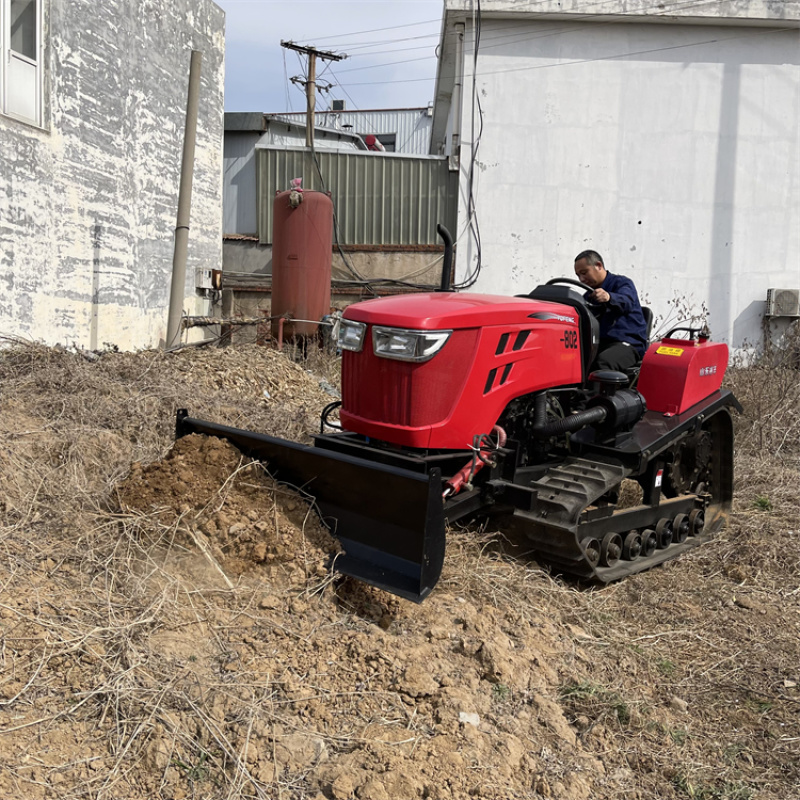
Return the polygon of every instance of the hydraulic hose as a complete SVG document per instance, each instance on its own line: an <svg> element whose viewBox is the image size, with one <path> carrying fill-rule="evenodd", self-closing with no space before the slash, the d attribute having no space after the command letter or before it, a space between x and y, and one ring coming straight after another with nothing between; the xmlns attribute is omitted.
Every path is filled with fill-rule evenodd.
<svg viewBox="0 0 800 800"><path fill-rule="evenodd" d="M445 489L442 496L445 500L450 496L457 494L464 485L471 489L473 477L486 465L493 466L492 454L496 451L505 446L507 438L506 432L499 425L495 425L492 432L496 438L496 442L492 442L488 435L478 435L474 438L473 457L467 464L445 483Z"/></svg>

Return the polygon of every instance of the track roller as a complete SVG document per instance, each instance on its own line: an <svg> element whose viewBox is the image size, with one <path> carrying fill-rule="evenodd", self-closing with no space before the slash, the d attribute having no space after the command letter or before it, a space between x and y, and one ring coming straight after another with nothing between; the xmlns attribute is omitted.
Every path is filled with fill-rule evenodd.
<svg viewBox="0 0 800 800"><path fill-rule="evenodd" d="M670 546L673 540L673 532L672 521L667 518L663 518L658 521L655 531L658 549L665 549Z"/></svg>
<svg viewBox="0 0 800 800"><path fill-rule="evenodd" d="M658 539L656 533L653 529L645 529L641 535L641 550L640 555L643 557L649 557L653 555L658 545Z"/></svg>
<svg viewBox="0 0 800 800"><path fill-rule="evenodd" d="M611 567L618 562L622 554L623 543L620 535L616 533L607 533L602 541L600 551L600 562L601 566Z"/></svg>
<svg viewBox="0 0 800 800"><path fill-rule="evenodd" d="M689 526L689 532L691 536L696 536L702 534L705 524L705 515L703 509L695 509L690 512L688 516Z"/></svg>
<svg viewBox="0 0 800 800"><path fill-rule="evenodd" d="M674 541L681 543L687 539L690 533L690 528L689 517L683 513L679 513L674 518L672 522Z"/></svg>
<svg viewBox="0 0 800 800"><path fill-rule="evenodd" d="M632 530L624 537L622 548L622 559L631 561L638 557L642 549L642 538L637 530Z"/></svg>
<svg viewBox="0 0 800 800"><path fill-rule="evenodd" d="M601 548L600 542L594 538L586 538L581 543L587 561L593 566L597 566L600 560Z"/></svg>

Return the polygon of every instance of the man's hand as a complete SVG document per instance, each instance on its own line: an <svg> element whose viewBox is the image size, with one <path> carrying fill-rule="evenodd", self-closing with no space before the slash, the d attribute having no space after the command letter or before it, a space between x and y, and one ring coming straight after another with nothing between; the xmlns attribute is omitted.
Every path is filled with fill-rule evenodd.
<svg viewBox="0 0 800 800"><path fill-rule="evenodd" d="M596 303L607 303L610 301L610 297L609 293L601 288L598 288L593 291L590 297L591 300Z"/></svg>

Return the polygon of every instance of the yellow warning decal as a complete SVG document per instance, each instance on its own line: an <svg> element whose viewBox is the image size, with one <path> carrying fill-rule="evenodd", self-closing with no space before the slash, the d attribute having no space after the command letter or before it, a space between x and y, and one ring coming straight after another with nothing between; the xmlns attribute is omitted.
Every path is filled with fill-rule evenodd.
<svg viewBox="0 0 800 800"><path fill-rule="evenodd" d="M685 349L681 348L662 346L657 348L657 353L663 355L674 356L678 357L682 355Z"/></svg>

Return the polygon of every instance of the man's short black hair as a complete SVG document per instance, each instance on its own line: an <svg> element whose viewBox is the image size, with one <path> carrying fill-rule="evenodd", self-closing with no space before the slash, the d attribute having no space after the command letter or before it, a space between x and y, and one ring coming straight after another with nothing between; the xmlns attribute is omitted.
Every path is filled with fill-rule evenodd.
<svg viewBox="0 0 800 800"><path fill-rule="evenodd" d="M574 260L576 262L580 260L585 259L590 266L594 266L598 265L604 266L604 261L601 255L597 252L593 250L585 250L577 255Z"/></svg>

